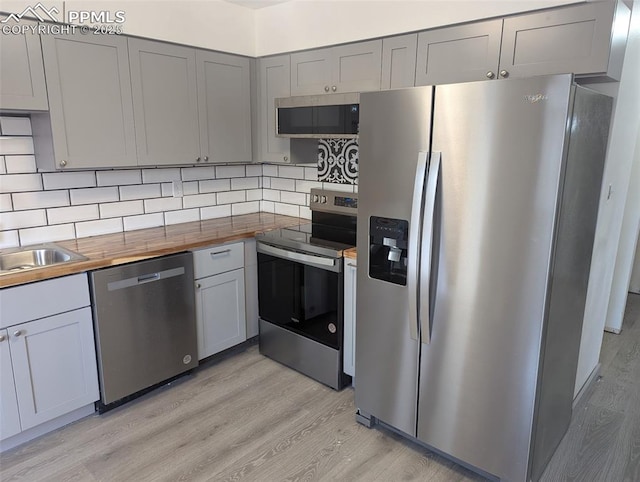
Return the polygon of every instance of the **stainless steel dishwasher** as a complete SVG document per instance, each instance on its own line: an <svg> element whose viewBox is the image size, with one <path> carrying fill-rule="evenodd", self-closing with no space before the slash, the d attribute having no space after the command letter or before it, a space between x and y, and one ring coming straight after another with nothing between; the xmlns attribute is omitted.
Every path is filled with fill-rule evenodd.
<svg viewBox="0 0 640 482"><path fill-rule="evenodd" d="M101 395L97 408L102 412L119 405L145 389L171 379L198 365L192 253L188 252L94 271L90 273L90 279Z"/></svg>

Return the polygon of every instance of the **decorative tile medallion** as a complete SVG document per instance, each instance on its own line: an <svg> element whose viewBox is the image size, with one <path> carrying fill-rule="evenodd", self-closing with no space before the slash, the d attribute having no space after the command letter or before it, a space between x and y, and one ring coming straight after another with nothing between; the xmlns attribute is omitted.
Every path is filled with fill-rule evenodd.
<svg viewBox="0 0 640 482"><path fill-rule="evenodd" d="M318 181L337 183L340 184L357 184L358 172L358 159L359 153L358 144L356 139L320 139L318 146Z"/></svg>

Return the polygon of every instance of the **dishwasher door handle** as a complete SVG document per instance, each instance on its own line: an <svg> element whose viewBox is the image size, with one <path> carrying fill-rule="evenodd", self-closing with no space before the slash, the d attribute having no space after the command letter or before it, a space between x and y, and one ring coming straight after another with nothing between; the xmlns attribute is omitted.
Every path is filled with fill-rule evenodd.
<svg viewBox="0 0 640 482"><path fill-rule="evenodd" d="M107 291L113 291L128 288L173 277L183 275L185 274L185 267L179 267L152 273L144 274L107 283Z"/></svg>
<svg viewBox="0 0 640 482"><path fill-rule="evenodd" d="M140 276L137 278L138 284L140 284L160 279L160 273L156 272L157 273L153 273L145 275Z"/></svg>

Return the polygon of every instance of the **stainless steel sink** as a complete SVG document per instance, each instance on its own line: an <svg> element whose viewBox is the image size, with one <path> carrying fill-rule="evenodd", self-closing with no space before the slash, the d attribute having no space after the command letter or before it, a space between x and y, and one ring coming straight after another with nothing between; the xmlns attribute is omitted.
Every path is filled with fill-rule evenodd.
<svg viewBox="0 0 640 482"><path fill-rule="evenodd" d="M79 254L51 243L10 249L0 251L0 275L5 274L14 273L18 271L45 267L75 261L87 260L87 258Z"/></svg>

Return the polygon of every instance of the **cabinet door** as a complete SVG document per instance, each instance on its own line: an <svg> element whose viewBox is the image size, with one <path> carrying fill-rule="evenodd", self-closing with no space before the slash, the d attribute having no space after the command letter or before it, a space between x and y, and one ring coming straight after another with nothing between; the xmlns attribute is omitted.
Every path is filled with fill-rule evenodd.
<svg viewBox="0 0 640 482"><path fill-rule="evenodd" d="M144 165L195 164L200 156L195 55L195 49L139 39L129 39L129 49L138 163Z"/></svg>
<svg viewBox="0 0 640 482"><path fill-rule="evenodd" d="M375 40L336 47L332 48L332 69L333 81L331 87L331 92L358 92L380 90L381 74L382 40Z"/></svg>
<svg viewBox="0 0 640 482"><path fill-rule="evenodd" d="M2 67L0 71L0 109L37 110L47 111L48 106L42 55L39 35L28 31L24 34L0 34L0 63ZM37 25L35 22L20 20L20 26L27 26ZM15 25L10 19L8 26ZM0 19L5 19L5 16L0 15Z"/></svg>
<svg viewBox="0 0 640 482"><path fill-rule="evenodd" d="M355 347L356 343L355 339L356 325L356 280L357 269L356 260L349 259L345 259L344 290L344 339L343 362L343 372L355 378Z"/></svg>
<svg viewBox="0 0 640 482"><path fill-rule="evenodd" d="M42 41L50 108L51 126L56 168L64 160L67 168L82 168L135 166L137 162L128 50L126 37L104 35L94 36L77 34L73 35L43 35Z"/></svg>
<svg viewBox="0 0 640 482"><path fill-rule="evenodd" d="M202 160L212 162L248 162L252 161L251 144L250 64L249 58L204 51L196 52L200 137Z"/></svg>
<svg viewBox="0 0 640 482"><path fill-rule="evenodd" d="M500 65L500 69L506 71L510 77L525 77L538 75L562 73L589 74L607 73L611 46L611 35L617 4L614 0L582 4L577 6L551 10L540 13L505 18ZM623 4L619 7L627 9Z"/></svg>
<svg viewBox="0 0 640 482"><path fill-rule="evenodd" d="M416 75L415 86L483 80L497 76L498 64L500 52L502 25L502 20L493 20L458 26L435 29L418 33Z"/></svg>
<svg viewBox="0 0 640 482"><path fill-rule="evenodd" d="M320 94L330 92L333 80L332 73L332 48L325 48L303 52L290 54L291 72L290 95L294 96L299 95Z"/></svg>
<svg viewBox="0 0 640 482"><path fill-rule="evenodd" d="M381 89L392 89L408 87L413 87L415 82L417 41L417 34L399 36L383 39L382 62L382 72Z"/></svg>
<svg viewBox="0 0 640 482"><path fill-rule="evenodd" d="M76 310L18 325L9 329L11 353L22 429L25 430L92 403L99 399L97 371L91 311L89 307Z"/></svg>
<svg viewBox="0 0 640 482"><path fill-rule="evenodd" d="M238 344L246 340L245 292L244 287L244 270L240 269L202 279L197 281L196 298L196 311L198 331L198 351L200 360Z"/></svg>
<svg viewBox="0 0 640 482"><path fill-rule="evenodd" d="M288 54L272 57L258 59L258 94L259 114L258 123L260 144L259 151L259 161L264 162L288 162L290 158L290 142L288 138L283 138L275 136L276 128L275 98L291 96L290 58Z"/></svg>
<svg viewBox="0 0 640 482"><path fill-rule="evenodd" d="M13 436L21 431L20 421L15 388L8 336L7 330L0 330L0 440Z"/></svg>

